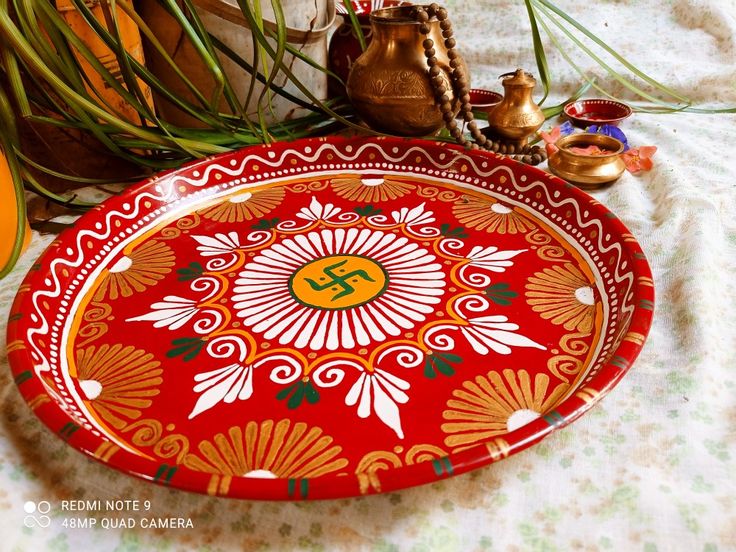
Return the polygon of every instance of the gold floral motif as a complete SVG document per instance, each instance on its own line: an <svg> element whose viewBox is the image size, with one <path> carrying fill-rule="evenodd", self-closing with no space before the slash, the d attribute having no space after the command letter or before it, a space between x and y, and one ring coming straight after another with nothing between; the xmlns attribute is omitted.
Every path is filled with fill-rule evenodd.
<svg viewBox="0 0 736 552"><path fill-rule="evenodd" d="M371 489L375 492L381 492L382 487L378 474L379 471L402 467L402 462L398 455L394 453L386 451L372 451L364 456L356 469L356 476L358 480L361 494L367 494Z"/></svg>
<svg viewBox="0 0 736 552"><path fill-rule="evenodd" d="M449 421L441 426L442 431L446 433L445 444L456 452L513 430L546 413L554 407L570 386L562 382L549 391L550 379L547 374L539 373L532 378L526 370L505 369L501 374L491 371L485 376L479 376L463 383L462 388L453 391L453 398L447 402L448 409L443 412L443 418Z"/></svg>
<svg viewBox="0 0 736 552"><path fill-rule="evenodd" d="M6 349L6 353L8 353L26 349L25 343L22 339L18 339L11 342L7 343Z"/></svg>
<svg viewBox="0 0 736 552"><path fill-rule="evenodd" d="M162 425L159 421L152 419L143 419L126 426L122 431L123 434L133 432L130 440L132 444L138 447L153 447L160 440L164 430Z"/></svg>
<svg viewBox="0 0 736 552"><path fill-rule="evenodd" d="M103 462L109 462L113 455L119 451L120 447L109 441L103 441L97 448L93 453L94 457Z"/></svg>
<svg viewBox="0 0 736 552"><path fill-rule="evenodd" d="M85 347L108 332L108 326L106 322L111 315L113 309L109 304L92 301L88 309L85 310L83 316L83 323L80 327L77 333L77 338L76 347L81 348Z"/></svg>
<svg viewBox="0 0 736 552"><path fill-rule="evenodd" d="M135 293L140 292L155 284L170 273L175 263L175 256L171 248L163 242L151 241L143 244L133 251L119 259L115 264L111 266L94 296L93 301L102 302L107 299L115 300L121 297L129 297Z"/></svg>
<svg viewBox="0 0 736 552"><path fill-rule="evenodd" d="M595 314L595 304L593 296L593 287L579 269L569 262L562 266L555 266L536 273L530 277L526 286L526 293L527 303L546 320L550 320L554 325L561 325L569 331L577 331L589 334L593 329Z"/></svg>
<svg viewBox="0 0 736 552"><path fill-rule="evenodd" d="M624 337L623 341L628 341L633 343L639 346L643 346L646 336L642 334L637 332L629 331Z"/></svg>
<svg viewBox="0 0 736 552"><path fill-rule="evenodd" d="M309 426L301 422L293 423L286 418L276 422L269 420L258 423L250 420L244 427L234 426L228 430L227 435L219 433L211 440L202 440L197 447L202 457L190 452L183 460L184 465L194 470L230 476L251 476L289 478L311 478L321 476L338 470L349 464L346 459L339 457L342 448L333 444L333 438L323 434L322 428Z"/></svg>
<svg viewBox="0 0 736 552"><path fill-rule="evenodd" d="M348 200L368 203L375 202L382 202L399 198L414 190L415 185L394 180L381 178L362 178L358 176L342 178L332 179L331 184L333 189L339 196Z"/></svg>
<svg viewBox="0 0 736 552"><path fill-rule="evenodd" d="M327 181L321 181L317 181L305 182L300 182L290 186L287 186L286 189L292 192L297 193L306 193L323 190L327 188L329 184Z"/></svg>
<svg viewBox="0 0 736 552"><path fill-rule="evenodd" d="M433 460L447 456L447 452L437 446L426 444L419 444L410 448L404 456L403 461L399 455L401 449L397 447L396 452L384 451L373 451L365 454L358 464L355 472L359 483L361 494L366 494L370 491L381 492L381 483L378 475L380 471L398 468L404 465L411 465Z"/></svg>
<svg viewBox="0 0 736 552"><path fill-rule="evenodd" d="M498 202L467 196L463 196L453 207L453 213L457 220L467 227L485 231L489 233L508 234L522 234L534 228L534 224L514 210Z"/></svg>
<svg viewBox="0 0 736 552"><path fill-rule="evenodd" d="M547 367L550 372L557 377L567 383L570 383L570 378L579 374L583 367L583 361L577 357L566 354L562 354L560 355L556 355L550 358L547 363Z"/></svg>
<svg viewBox="0 0 736 552"><path fill-rule="evenodd" d="M579 398L588 404L596 402L601 395L600 391L592 387L587 386L582 388L574 395Z"/></svg>
<svg viewBox="0 0 736 552"><path fill-rule="evenodd" d="M580 373L584 366L584 357L590 349L590 344L584 339L591 334L584 332L577 333L573 332L562 336L559 342L559 346L563 353L551 357L547 363L548 370L556 377L565 382L570 384L570 378L575 376Z"/></svg>
<svg viewBox="0 0 736 552"><path fill-rule="evenodd" d="M232 476L221 476L217 474L213 474L210 479L207 489L207 494L211 496L228 496L229 490L232 480Z"/></svg>
<svg viewBox="0 0 736 552"><path fill-rule="evenodd" d="M429 461L447 456L447 453L439 447L432 445L424 445L420 444L412 447L407 452L405 456L405 463L408 465L416 464Z"/></svg>
<svg viewBox="0 0 736 552"><path fill-rule="evenodd" d="M139 419L142 410L151 405L151 398L159 394L159 388L162 382L160 363L154 359L153 355L132 346L112 345L103 344L99 348L93 345L76 351L76 361L78 384L81 389L83 397L90 401L94 411L115 428L120 429L127 425L128 421Z"/></svg>
<svg viewBox="0 0 736 552"><path fill-rule="evenodd" d="M168 226L162 229L158 235L158 238L164 240L171 240L179 237L184 232L190 231L197 227L201 224L201 216L195 212L187 216L183 216L177 219L174 226Z"/></svg>
<svg viewBox="0 0 736 552"><path fill-rule="evenodd" d="M235 222L242 222L248 220L257 220L268 214L282 202L285 192L284 187L276 187L252 192L243 192L229 197L217 204L202 209L197 212L202 216L213 221L230 223Z"/></svg>
<svg viewBox="0 0 736 552"><path fill-rule="evenodd" d="M42 393L29 400L28 403L29 407L34 411L43 405L47 403L51 402L51 398L46 393Z"/></svg>
<svg viewBox="0 0 736 552"><path fill-rule="evenodd" d="M439 188L432 186L425 185L418 188L415 193L419 198L436 199L443 202L453 202L459 199L460 195L452 190L439 189Z"/></svg>
<svg viewBox="0 0 736 552"><path fill-rule="evenodd" d="M564 248L558 246L548 245L547 246L543 246L537 249L537 254L540 259L544 261L553 262L557 262L564 261L566 256L566 252Z"/></svg>
<svg viewBox="0 0 736 552"><path fill-rule="evenodd" d="M535 228L524 236L526 241L532 245L537 246L543 246L552 243L552 238L550 235L540 228Z"/></svg>
<svg viewBox="0 0 736 552"><path fill-rule="evenodd" d="M510 446L507 441L501 438L497 438L492 440L485 443L486 448L492 461L497 461L504 458L508 457L510 450Z"/></svg>

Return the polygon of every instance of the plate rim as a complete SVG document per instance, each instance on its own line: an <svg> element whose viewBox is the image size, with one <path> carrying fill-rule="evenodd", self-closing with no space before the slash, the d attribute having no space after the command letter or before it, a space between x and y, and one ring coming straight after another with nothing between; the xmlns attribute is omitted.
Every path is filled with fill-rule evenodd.
<svg viewBox="0 0 736 552"><path fill-rule="evenodd" d="M195 471L183 465L150 460L121 448L108 460L97 449L104 440L81 426L68 435L63 429L75 421L52 399L33 406L39 396L48 396L44 386L34 372L30 352L22 347L8 348L9 362L16 386L36 417L51 431L73 448L93 459L120 472L163 485L188 491L233 498L275 500L332 499L395 491L433 482L473 470L520 452L574 421L603 399L630 369L642 349L651 327L654 310L654 288L634 284L631 288L633 309L627 331L634 325L643 338L637 341L622 340L607 355L607 360L589 382L596 385L597 395L591 398L582 398L574 391L553 410L560 416L543 416L504 435L502 440L495 438L459 452L449 452L446 463L433 460L381 471L381 488L364 491L355 477L331 474L311 479L264 479L233 476L228 483L227 493L218 492L219 481L211 473ZM453 144L429 140L385 137L322 137L251 146L189 162L178 168L159 173L127 188L124 192L105 201L89 213L110 211L151 187L170 177L194 171L199 167L241 155L243 151L255 152L271 149L301 149L326 142L343 146L366 143L416 145L430 149L440 147L473 157L480 156L497 164L530 171L554 190L569 194L606 220L606 227L616 229L618 236L629 235L631 239L621 240L622 254L632 261L632 271L637 278L653 279L651 269L639 243L620 219L606 207L583 191L541 170L490 152L470 151ZM42 282L45 276L40 269L51 253L85 228L78 223L59 234L34 263L26 275L14 299L8 320L7 345L24 339L23 315L35 284ZM91 215L84 214L80 221Z"/></svg>

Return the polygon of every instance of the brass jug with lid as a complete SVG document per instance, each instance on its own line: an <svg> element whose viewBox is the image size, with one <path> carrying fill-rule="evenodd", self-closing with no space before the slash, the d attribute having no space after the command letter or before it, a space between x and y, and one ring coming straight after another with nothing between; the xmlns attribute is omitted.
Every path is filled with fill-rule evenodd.
<svg viewBox="0 0 736 552"><path fill-rule="evenodd" d="M515 71L501 76L504 89L504 98L488 115L489 133L498 138L520 145L525 145L529 136L535 133L546 120L541 108L533 101L532 93L537 83L533 76L520 69Z"/></svg>
<svg viewBox="0 0 736 552"><path fill-rule="evenodd" d="M372 39L366 51L354 62L347 81L347 92L353 106L364 121L374 130L401 136L423 136L436 134L446 125L430 79L423 41L428 38L433 40L439 75L443 82L455 113L459 112L460 104L452 86L450 61L439 21L435 16L426 23L431 27L428 36L419 32L420 23L415 19L413 6L378 9L370 13ZM465 62L458 56L458 61L465 75L470 75Z"/></svg>

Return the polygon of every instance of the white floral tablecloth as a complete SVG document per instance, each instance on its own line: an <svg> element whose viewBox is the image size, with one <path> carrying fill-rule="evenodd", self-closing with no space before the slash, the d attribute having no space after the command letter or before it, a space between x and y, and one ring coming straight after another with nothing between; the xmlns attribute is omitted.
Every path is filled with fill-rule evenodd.
<svg viewBox="0 0 736 552"><path fill-rule="evenodd" d="M570 551L575 550L723 552L736 550L736 253L736 159L736 115L653 115L637 114L623 125L632 145L658 145L654 170L639 176L625 175L616 185L593 195L617 214L638 238L651 262L658 296L654 324L642 354L623 381L591 413L527 451L476 472L419 488L367 498L315 503L260 503L217 499L163 488L130 478L85 458L49 432L25 404L11 379L4 344L0 351L0 551L71 550L355 550ZM651 74L698 102L719 100L736 106L736 2L732 0L674 0L664 3L647 0L560 0L559 5ZM488 0L448 0L447 5L476 86L499 88L496 77L516 67L535 68L524 3ZM61 526L61 500L147 499L156 517L180 516L191 519L194 529L80 529ZM37 235L12 274L0 282L0 333L4 334L9 306L24 274L53 237ZM580 80L558 55L549 55L554 81L553 105L578 88ZM25 502L49 501L52 508L49 528L24 527ZM594 65L575 53L581 64L595 73Z"/></svg>

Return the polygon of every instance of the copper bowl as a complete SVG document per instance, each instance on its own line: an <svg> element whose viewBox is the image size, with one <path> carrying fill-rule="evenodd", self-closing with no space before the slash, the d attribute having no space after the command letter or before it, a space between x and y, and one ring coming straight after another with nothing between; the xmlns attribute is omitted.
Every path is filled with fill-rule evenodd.
<svg viewBox="0 0 736 552"><path fill-rule="evenodd" d="M491 110L503 100L503 95L494 91L482 89L471 89L469 93L470 97L470 103L474 110L490 113Z"/></svg>
<svg viewBox="0 0 736 552"><path fill-rule="evenodd" d="M624 150L624 145L621 141L603 134L580 133L567 136L557 141L556 146L560 149L549 157L548 166L552 173L584 189L595 189L614 182L622 175L626 168L620 155ZM608 152L600 155L587 155L569 150L570 147L583 147L594 145Z"/></svg>
<svg viewBox="0 0 736 552"><path fill-rule="evenodd" d="M591 125L600 125L607 124L617 126L625 119L632 114L632 109L627 105L616 101L605 99L586 99L572 102L565 105L564 110L565 115L577 126L585 128Z"/></svg>

